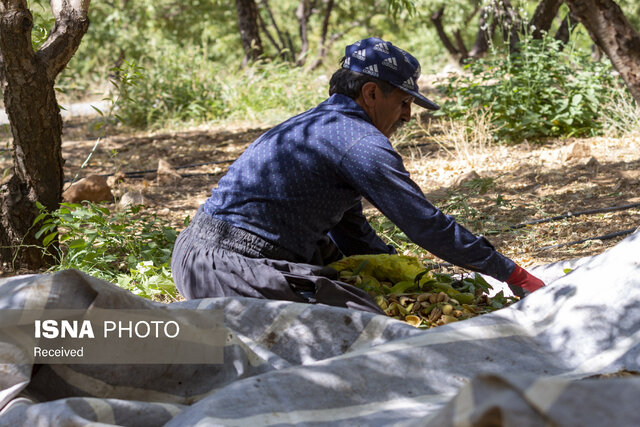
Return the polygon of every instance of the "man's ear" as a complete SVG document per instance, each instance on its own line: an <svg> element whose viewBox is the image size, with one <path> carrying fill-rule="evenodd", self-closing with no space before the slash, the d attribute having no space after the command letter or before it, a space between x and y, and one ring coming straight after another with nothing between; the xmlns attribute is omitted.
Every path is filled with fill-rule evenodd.
<svg viewBox="0 0 640 427"><path fill-rule="evenodd" d="M361 96L363 101L365 105L369 106L369 107L375 104L376 91L378 87L376 83L372 82L366 82L362 87L361 92Z"/></svg>

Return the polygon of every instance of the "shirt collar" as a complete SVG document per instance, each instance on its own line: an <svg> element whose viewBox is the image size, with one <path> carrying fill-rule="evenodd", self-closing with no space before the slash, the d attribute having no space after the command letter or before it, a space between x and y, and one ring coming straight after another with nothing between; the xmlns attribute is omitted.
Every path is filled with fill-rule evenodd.
<svg viewBox="0 0 640 427"><path fill-rule="evenodd" d="M338 111L345 114L354 115L361 118L366 120L367 122L372 123L371 119L369 117L359 104L353 99L345 95L339 94L333 94L326 100L320 105L329 109Z"/></svg>

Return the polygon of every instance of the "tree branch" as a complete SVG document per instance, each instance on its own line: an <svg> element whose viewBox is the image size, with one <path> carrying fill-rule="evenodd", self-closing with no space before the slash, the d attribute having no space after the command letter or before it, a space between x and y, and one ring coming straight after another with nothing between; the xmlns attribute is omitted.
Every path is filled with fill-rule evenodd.
<svg viewBox="0 0 640 427"><path fill-rule="evenodd" d="M90 0L51 0L50 2L55 21L54 26L46 41L36 54L37 58L46 65L48 78L53 81L56 77L65 67L76 51L79 46L83 36L87 32L89 25L89 20L87 16Z"/></svg>
<svg viewBox="0 0 640 427"><path fill-rule="evenodd" d="M573 13L569 11L565 16L560 25L556 33L554 38L560 41L564 46L568 43L571 33L576 26L580 22L577 18Z"/></svg>
<svg viewBox="0 0 640 427"><path fill-rule="evenodd" d="M522 23L521 18L517 12L512 6L509 0L498 0L500 1L493 0L494 13L495 19L497 18L502 27L503 39L509 42L510 52L515 52L518 50L519 36L519 32L523 32Z"/></svg>
<svg viewBox="0 0 640 427"><path fill-rule="evenodd" d="M266 36L267 38L274 47L280 54L284 48L279 45L278 44L271 34L266 25L263 19L259 13L257 16L258 24L260 28Z"/></svg>
<svg viewBox="0 0 640 427"><path fill-rule="evenodd" d="M260 37L257 19L258 13L256 4L254 0L236 0L237 21L243 48L245 54L242 63L243 68L249 61L253 61L260 57L263 53L262 41Z"/></svg>
<svg viewBox="0 0 640 427"><path fill-rule="evenodd" d="M444 13L444 6L438 10L431 15L431 20L435 27L438 35L443 45L452 56L457 57L461 54L460 53L453 44L447 35L442 24L442 17Z"/></svg>
<svg viewBox="0 0 640 427"><path fill-rule="evenodd" d="M295 61L296 54L294 46L290 35L288 31L285 30L285 34L289 51L290 53L290 57L291 61Z"/></svg>
<svg viewBox="0 0 640 427"><path fill-rule="evenodd" d="M33 18L24 0L1 0L0 5L0 53L2 56L2 72L7 79L9 75L16 76L25 76L33 74L36 68L35 61L35 55L32 44L31 35L31 31L33 27Z"/></svg>
<svg viewBox="0 0 640 427"><path fill-rule="evenodd" d="M268 0L262 0L261 3L265 9L273 26L280 41L282 48L280 51L281 56L283 54L282 50L286 49L287 43L284 36L279 27L271 10L269 5Z"/></svg>
<svg viewBox="0 0 640 427"><path fill-rule="evenodd" d="M366 24L369 20L362 20L358 21L353 21L347 25L347 29L343 31L332 34L329 38L327 42L325 47L327 51L330 49L335 42L343 37L350 31L356 28L360 28ZM310 68L313 70L321 65L323 61L326 57L326 54L324 59L318 58Z"/></svg>
<svg viewBox="0 0 640 427"><path fill-rule="evenodd" d="M308 23L311 13L311 9L313 5L307 0L301 0L298 7L296 11L296 16L298 20L299 24L299 32L301 40L301 49L296 62L299 65L304 65L304 64L308 50Z"/></svg>
<svg viewBox="0 0 640 427"><path fill-rule="evenodd" d="M320 41L318 51L318 58L314 62L310 68L313 70L320 66L323 62L328 52L327 39L328 30L330 19L331 13L333 9L334 5L334 0L328 0L324 15L322 24Z"/></svg>
<svg viewBox="0 0 640 427"><path fill-rule="evenodd" d="M0 14L4 14L12 10L16 11L19 10L28 10L28 8L26 0L0 0Z"/></svg>
<svg viewBox="0 0 640 427"><path fill-rule="evenodd" d="M0 55L0 91L2 87L3 88L4 88L5 78L4 66L4 62L1 52Z"/></svg>
<svg viewBox="0 0 640 427"><path fill-rule="evenodd" d="M548 32L551 27L553 20L556 16L560 7L564 0L542 0L536 8L532 18L529 23L529 28L533 28L532 35L533 39L541 39L544 32Z"/></svg>
<svg viewBox="0 0 640 427"><path fill-rule="evenodd" d="M454 38L456 42L456 45L461 55L460 61L461 59L461 61L467 58L468 58L469 54L467 49L464 43L460 30L456 30L455 32L454 30Z"/></svg>
<svg viewBox="0 0 640 427"><path fill-rule="evenodd" d="M470 57L475 58L479 58L484 56L488 50L489 46L489 42L492 38L495 31L495 20L489 19L492 12L491 6L487 6L482 8L478 24L478 30L474 44L469 54Z"/></svg>

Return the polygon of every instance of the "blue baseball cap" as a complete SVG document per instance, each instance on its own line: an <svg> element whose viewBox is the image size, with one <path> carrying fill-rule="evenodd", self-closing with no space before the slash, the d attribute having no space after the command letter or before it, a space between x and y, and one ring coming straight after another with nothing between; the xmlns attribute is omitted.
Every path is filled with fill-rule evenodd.
<svg viewBox="0 0 640 427"><path fill-rule="evenodd" d="M389 83L414 97L414 102L421 107L433 110L439 110L439 106L421 94L417 83L421 70L420 65L416 58L407 52L381 39L373 37L358 41L346 47L345 52L345 57L342 67L352 71L367 74Z"/></svg>

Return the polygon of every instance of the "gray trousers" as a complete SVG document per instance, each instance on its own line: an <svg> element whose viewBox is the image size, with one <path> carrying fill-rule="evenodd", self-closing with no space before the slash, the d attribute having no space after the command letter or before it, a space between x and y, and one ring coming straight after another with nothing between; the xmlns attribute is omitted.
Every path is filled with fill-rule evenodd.
<svg viewBox="0 0 640 427"><path fill-rule="evenodd" d="M171 264L174 281L180 293L187 299L232 296L236 296L282 300L307 303L318 303L367 311L379 314L384 314L369 295L361 289L337 280L337 271L327 267L310 263L297 262L295 255L282 248L246 231L214 218L204 212L200 208L189 226L179 234L173 251Z"/></svg>

